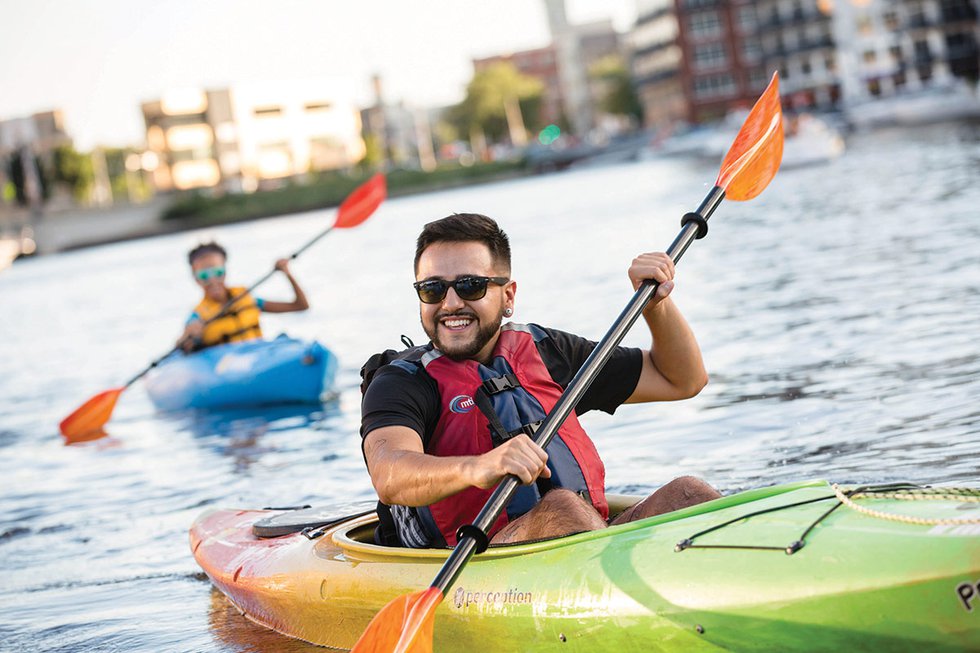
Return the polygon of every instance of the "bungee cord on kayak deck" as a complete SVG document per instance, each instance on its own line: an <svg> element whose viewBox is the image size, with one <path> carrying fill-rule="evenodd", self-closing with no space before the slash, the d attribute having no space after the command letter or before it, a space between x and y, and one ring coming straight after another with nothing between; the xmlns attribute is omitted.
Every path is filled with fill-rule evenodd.
<svg viewBox="0 0 980 653"><path fill-rule="evenodd" d="M836 483L831 486L842 504L856 511L869 516L888 520L921 525L957 525L980 524L980 517L968 518L927 518L891 513L875 510L856 504L852 499L857 496L869 494L869 490L854 490L846 494ZM874 493L875 498L887 498L899 500L921 501L926 500L942 500L980 503L980 489L964 488L923 488L919 491Z"/></svg>
<svg viewBox="0 0 980 653"><path fill-rule="evenodd" d="M858 487L846 492L836 484L831 485L835 494L754 511L700 531L677 543L674 550L679 552L689 549L726 549L783 551L790 556L806 546L806 538L814 529L842 505L868 516L893 521L922 525L961 525L980 524L980 518L932 518L883 512L858 505L852 499L859 496L908 501L942 500L980 503L980 489L966 488L927 488L909 484L899 483L886 485ZM838 498L836 504L817 518L796 540L785 546L728 544L694 544L695 539L757 516L828 500Z"/></svg>

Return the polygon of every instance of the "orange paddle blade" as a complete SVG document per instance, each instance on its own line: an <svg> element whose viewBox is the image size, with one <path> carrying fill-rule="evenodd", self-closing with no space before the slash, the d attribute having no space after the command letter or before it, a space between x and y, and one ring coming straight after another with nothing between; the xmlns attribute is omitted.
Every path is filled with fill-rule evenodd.
<svg viewBox="0 0 980 653"><path fill-rule="evenodd" d="M112 412L120 394L124 391L125 386L105 391L91 398L62 421L59 426L61 433L67 438L74 439L98 430L110 419Z"/></svg>
<svg viewBox="0 0 980 653"><path fill-rule="evenodd" d="M767 88L757 101L742 126L734 142L723 161L720 173L715 185L725 190L726 199L744 201L752 199L761 193L774 177L781 163L783 148L782 114L779 95L777 71L773 76Z"/></svg>
<svg viewBox="0 0 980 653"><path fill-rule="evenodd" d="M436 587L430 587L423 591L400 596L389 603L374 617L362 635L351 650L351 653L432 653L435 609L443 601L443 593Z"/></svg>
<svg viewBox="0 0 980 653"><path fill-rule="evenodd" d="M366 182L354 190L343 202L339 208L337 218L334 225L335 228L347 228L357 226L366 220L378 207L386 197L386 181L383 174L379 173L373 176Z"/></svg>

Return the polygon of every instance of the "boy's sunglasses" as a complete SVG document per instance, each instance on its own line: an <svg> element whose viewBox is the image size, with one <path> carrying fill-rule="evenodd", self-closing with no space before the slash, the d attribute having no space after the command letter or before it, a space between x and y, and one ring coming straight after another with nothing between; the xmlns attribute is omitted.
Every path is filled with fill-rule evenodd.
<svg viewBox="0 0 980 653"><path fill-rule="evenodd" d="M420 301L427 304L435 304L441 302L446 297L449 287L453 288L457 296L464 301L475 301L481 299L486 295L488 284L492 282L497 285L504 285L510 281L505 277L464 276L451 281L437 279L414 282L413 286L416 290Z"/></svg>
<svg viewBox="0 0 980 653"><path fill-rule="evenodd" d="M225 268L221 266L206 268L194 272L194 275L196 279L202 282L206 282L213 278L223 278L225 274Z"/></svg>

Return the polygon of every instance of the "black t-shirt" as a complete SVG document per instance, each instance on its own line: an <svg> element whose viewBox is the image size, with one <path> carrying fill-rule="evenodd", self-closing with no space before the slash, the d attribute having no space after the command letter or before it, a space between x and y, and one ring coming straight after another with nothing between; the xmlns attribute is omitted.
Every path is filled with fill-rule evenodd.
<svg viewBox="0 0 980 653"><path fill-rule="evenodd" d="M441 413L438 389L434 380L427 375L417 372L418 366L413 365L387 365L378 370L363 397L361 432L362 438L375 429L388 426L404 426L418 432L425 446L434 431ZM577 416L596 409L612 414L635 390L642 367L642 351L636 348L618 347L584 395L576 408ZM537 349L553 380L565 389L596 346L595 342L562 331L530 325L547 336L536 340Z"/></svg>

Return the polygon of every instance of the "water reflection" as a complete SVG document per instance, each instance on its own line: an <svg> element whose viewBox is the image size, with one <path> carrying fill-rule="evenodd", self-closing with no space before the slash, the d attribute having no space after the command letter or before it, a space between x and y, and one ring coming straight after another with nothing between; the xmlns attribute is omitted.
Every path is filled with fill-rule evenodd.
<svg viewBox="0 0 980 653"><path fill-rule="evenodd" d="M221 650L237 653L322 653L325 649L299 640L288 638L249 620L217 590L212 588L210 595L210 603L208 615L208 625L213 636L221 645Z"/></svg>
<svg viewBox="0 0 980 653"><path fill-rule="evenodd" d="M281 447L263 436L297 430L322 428L327 421L340 415L339 400L335 397L323 404L307 405L302 404L216 411L193 411L160 417L173 423L176 431L190 433L198 445L233 460L235 473L245 472L264 455L277 451Z"/></svg>

